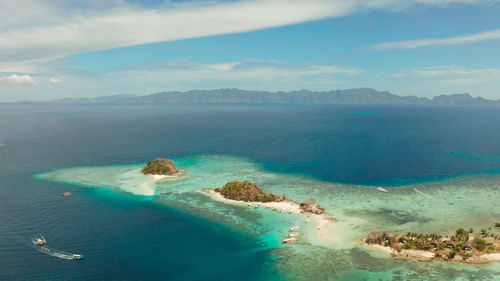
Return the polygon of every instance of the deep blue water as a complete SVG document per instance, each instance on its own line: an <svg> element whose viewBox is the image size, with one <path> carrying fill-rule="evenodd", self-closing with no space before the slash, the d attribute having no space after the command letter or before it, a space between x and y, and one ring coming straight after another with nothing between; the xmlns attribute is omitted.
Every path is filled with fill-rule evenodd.
<svg viewBox="0 0 500 281"><path fill-rule="evenodd" d="M37 180L35 174L59 168L74 166L94 166L145 162L159 156L172 157L194 154L227 154L251 157L273 171L305 174L325 181L380 185L396 185L480 173L497 173L500 169L500 109L486 108L397 106L302 106L280 105L163 105L159 106L0 106L0 154L0 280L7 280L159 280L244 280L277 279L279 274L273 268L272 259L259 243L242 237L227 228L163 206L156 205L133 196ZM52 246L68 252L82 252L88 258L77 263L59 259L37 252L30 245L29 236L40 231L50 238ZM62 198L60 192L74 192L72 198Z"/></svg>

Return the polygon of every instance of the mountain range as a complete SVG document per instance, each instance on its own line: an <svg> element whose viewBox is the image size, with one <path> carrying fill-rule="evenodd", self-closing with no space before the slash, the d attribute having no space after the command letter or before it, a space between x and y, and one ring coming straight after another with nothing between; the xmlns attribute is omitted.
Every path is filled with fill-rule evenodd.
<svg viewBox="0 0 500 281"><path fill-rule="evenodd" d="M341 90L325 91L313 91L305 90L285 92L254 91L237 89L226 89L204 90L195 90L183 92L178 91L164 92L140 96L126 95L118 95L93 98L70 98L47 101L25 101L15 103L17 104L168 104L191 103L275 103L302 104L410 104L429 105L496 106L500 105L500 100L490 100L479 97L473 97L468 94L460 94L442 95L431 98L412 96L400 96L392 94L386 91L379 91L369 88L362 88Z"/></svg>

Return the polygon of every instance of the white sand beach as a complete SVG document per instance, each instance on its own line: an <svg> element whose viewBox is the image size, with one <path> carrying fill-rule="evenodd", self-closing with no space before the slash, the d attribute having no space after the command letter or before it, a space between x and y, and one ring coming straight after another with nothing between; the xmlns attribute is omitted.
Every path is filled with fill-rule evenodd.
<svg viewBox="0 0 500 281"><path fill-rule="evenodd" d="M342 242L342 237L340 234L340 227L337 223L336 219L325 213L320 215L305 213L300 207L299 203L291 200L280 201L261 203L263 202L247 202L228 199L224 197L213 189L205 188L201 190L204 194L208 194L212 198L229 204L242 205L246 205L250 204L254 206L258 204L263 208L267 208L275 210L279 212L297 214L301 214L315 222L315 234L321 239L326 241L338 243Z"/></svg>

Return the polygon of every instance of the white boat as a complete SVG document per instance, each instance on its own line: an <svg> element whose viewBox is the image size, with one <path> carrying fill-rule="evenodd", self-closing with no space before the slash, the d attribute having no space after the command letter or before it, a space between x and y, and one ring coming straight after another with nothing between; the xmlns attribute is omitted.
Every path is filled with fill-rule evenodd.
<svg viewBox="0 0 500 281"><path fill-rule="evenodd" d="M297 231L299 228L298 226L294 226L290 228L290 231L293 232Z"/></svg>
<svg viewBox="0 0 500 281"><path fill-rule="evenodd" d="M46 244L46 241L43 235L42 234L38 234L38 235L32 237L32 243L35 245L40 246Z"/></svg>
<svg viewBox="0 0 500 281"><path fill-rule="evenodd" d="M300 235L300 234L295 232L294 233L290 233L289 232L288 237L296 237Z"/></svg>
<svg viewBox="0 0 500 281"><path fill-rule="evenodd" d="M310 223L310 219L306 219L305 222L306 223Z"/></svg>
<svg viewBox="0 0 500 281"><path fill-rule="evenodd" d="M72 254L71 257L76 260L83 259L83 256L79 254Z"/></svg>
<svg viewBox="0 0 500 281"><path fill-rule="evenodd" d="M379 187L378 186L377 191L385 193L389 192L387 190L381 187Z"/></svg>
<svg viewBox="0 0 500 281"><path fill-rule="evenodd" d="M281 242L284 244L290 244L298 242L299 241L295 238L289 238L285 239Z"/></svg>

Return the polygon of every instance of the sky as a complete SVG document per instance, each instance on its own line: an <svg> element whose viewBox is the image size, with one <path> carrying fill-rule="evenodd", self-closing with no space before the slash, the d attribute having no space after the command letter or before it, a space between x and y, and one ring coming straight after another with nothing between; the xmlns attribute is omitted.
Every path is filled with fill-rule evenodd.
<svg viewBox="0 0 500 281"><path fill-rule="evenodd" d="M500 0L199 0L177 1L149 0L1 0L0 5L0 102L102 96L122 94L143 95L164 91L183 91L197 89L236 88L252 90L285 91L304 89L322 91L367 87L403 96L410 95L429 97L445 94L466 93L491 99L500 99Z"/></svg>

